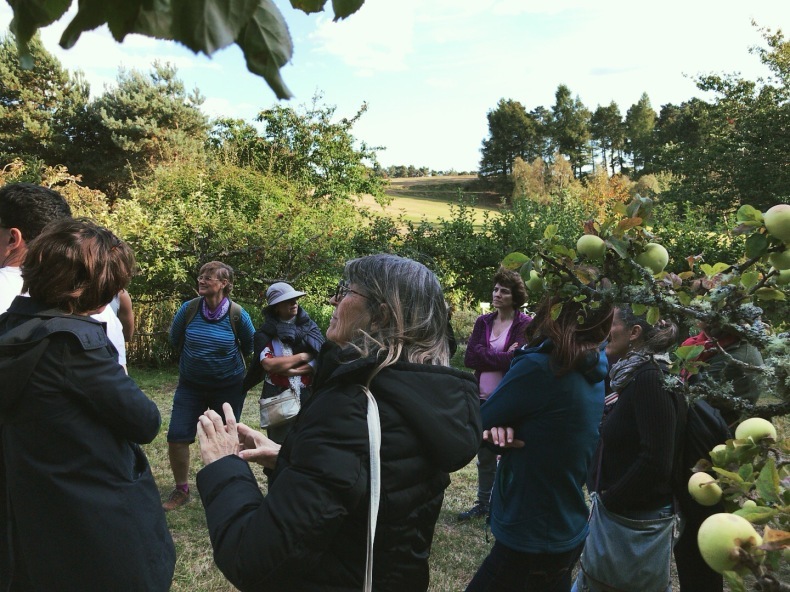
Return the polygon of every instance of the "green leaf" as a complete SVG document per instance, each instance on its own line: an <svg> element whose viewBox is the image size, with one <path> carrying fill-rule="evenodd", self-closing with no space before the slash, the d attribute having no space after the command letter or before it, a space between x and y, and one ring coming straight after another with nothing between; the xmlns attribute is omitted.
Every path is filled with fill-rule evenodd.
<svg viewBox="0 0 790 592"><path fill-rule="evenodd" d="M558 225L554 224L549 224L546 228L543 235L544 239L550 239L556 236L558 229Z"/></svg>
<svg viewBox="0 0 790 592"><path fill-rule="evenodd" d="M126 35L135 31L135 26L142 12L142 2L138 0L128 2L119 2L107 3L105 10L106 21L109 29L116 41L122 42ZM155 31L162 33L164 38L171 38L171 32L172 17L169 2L165 5L159 4L154 6L150 12L149 18L156 23Z"/></svg>
<svg viewBox="0 0 790 592"><path fill-rule="evenodd" d="M639 316L643 315L646 311L647 310L647 306L643 304L641 304L636 303L631 306L632 310L635 315Z"/></svg>
<svg viewBox="0 0 790 592"><path fill-rule="evenodd" d="M744 484L744 481L739 474L723 469L713 466L712 470L718 474L727 478L740 485Z"/></svg>
<svg viewBox="0 0 790 592"><path fill-rule="evenodd" d="M768 238L763 234L759 233L755 233L746 238L746 247L745 251L748 258L758 257L765 253L768 247Z"/></svg>
<svg viewBox="0 0 790 592"><path fill-rule="evenodd" d="M550 316L552 320L556 320L559 316L562 310L562 303L557 303L551 307L550 314Z"/></svg>
<svg viewBox="0 0 790 592"><path fill-rule="evenodd" d="M233 43L255 12L258 5L258 0L172 0L172 34L174 38L196 52L202 51L208 55ZM135 32L149 34L136 27Z"/></svg>
<svg viewBox="0 0 790 592"><path fill-rule="evenodd" d="M59 42L60 46L66 49L72 48L83 32L95 29L105 23L107 19L105 12L106 4L104 0L81 0L79 3L79 9L77 13L64 30Z"/></svg>
<svg viewBox="0 0 790 592"><path fill-rule="evenodd" d="M777 511L770 507L764 506L758 506L754 507L745 507L733 512L734 514L742 517L754 524L764 524L771 520L777 513Z"/></svg>
<svg viewBox="0 0 790 592"><path fill-rule="evenodd" d="M751 479L754 471L752 463L746 463L739 468L738 472L741 477L746 481Z"/></svg>
<svg viewBox="0 0 790 592"><path fill-rule="evenodd" d="M681 346L675 349L675 354L679 359L684 360L693 359L695 358L704 351L704 346L700 345L694 346Z"/></svg>
<svg viewBox="0 0 790 592"><path fill-rule="evenodd" d="M8 4L12 7L14 15L10 23L9 28L15 37L18 49L20 65L25 69L31 69L34 64L27 44L39 28L47 26L59 19L68 9L71 4L71 0L8 0Z"/></svg>
<svg viewBox="0 0 790 592"><path fill-rule="evenodd" d="M727 582L730 592L746 592L745 584L742 577L737 573L733 571L727 570L722 573L724 580Z"/></svg>
<svg viewBox="0 0 790 592"><path fill-rule="evenodd" d="M748 290L755 286L758 282L760 278L759 272L755 271L748 271L741 274L740 282L743 287Z"/></svg>
<svg viewBox="0 0 790 592"><path fill-rule="evenodd" d="M291 93L280 76L279 69L289 61L292 55L293 47L288 27L279 10L271 0L260 0L259 5L249 23L245 26L236 42L241 48L244 53L248 68L251 72L263 76L278 98L283 99L292 98Z"/></svg>
<svg viewBox="0 0 790 592"><path fill-rule="evenodd" d="M511 270L518 270L526 263L531 259L524 254L519 252L514 252L507 255L501 262L501 266Z"/></svg>
<svg viewBox="0 0 790 592"><path fill-rule="evenodd" d="M659 321L660 317L660 312L658 308L659 307L651 306L648 310L646 317L646 321L651 325L655 325Z"/></svg>
<svg viewBox="0 0 790 592"><path fill-rule="evenodd" d="M775 288L763 287L758 289L755 293L755 297L760 300L769 301L785 301L785 296L784 292Z"/></svg>
<svg viewBox="0 0 790 592"><path fill-rule="evenodd" d="M683 291L679 291L677 294L678 299L683 306L688 306L691 302L693 300L693 296L687 292Z"/></svg>
<svg viewBox="0 0 790 592"><path fill-rule="evenodd" d="M290 0L291 5L293 8L301 10L306 13L309 14L323 11L326 0Z"/></svg>
<svg viewBox="0 0 790 592"><path fill-rule="evenodd" d="M755 483L756 489L758 493L764 500L775 503L780 501L779 475L776 469L774 458L769 458L763 467Z"/></svg>
<svg viewBox="0 0 790 592"><path fill-rule="evenodd" d="M752 221L762 223L763 219L762 213L751 205L742 205L738 210L736 214L736 220L739 222L748 222Z"/></svg>
<svg viewBox="0 0 790 592"><path fill-rule="evenodd" d="M615 252L622 258L625 259L628 255L628 248L629 244L627 241L615 238L616 237L610 237L606 240L612 247Z"/></svg>
<svg viewBox="0 0 790 592"><path fill-rule="evenodd" d="M335 17L333 20L336 22L349 16L358 10L364 4L364 0L332 0Z"/></svg>

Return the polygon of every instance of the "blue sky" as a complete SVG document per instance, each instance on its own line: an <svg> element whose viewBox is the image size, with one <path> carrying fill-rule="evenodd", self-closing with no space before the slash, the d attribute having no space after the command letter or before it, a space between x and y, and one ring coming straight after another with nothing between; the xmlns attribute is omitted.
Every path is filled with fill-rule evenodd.
<svg viewBox="0 0 790 592"><path fill-rule="evenodd" d="M740 72L749 79L768 74L748 49L762 40L751 21L790 34L790 0L666 0L659 2L568 0L368 0L357 14L335 24L330 13L306 16L284 0L275 0L290 26L295 48L293 60L281 73L295 95L294 106L309 102L315 92L322 92L324 103L337 106L337 116L352 116L364 100L369 109L354 129L355 136L370 145L386 147L378 155L382 165L410 164L438 169L474 170L478 166L480 143L487 133L486 113L502 98L516 99L530 109L540 105L551 107L558 84L564 83L591 109L615 99L623 114L646 91L655 110L667 102L679 103L699 94L691 77L701 73ZM234 48L223 50L210 59L173 44L130 35L122 45L115 43L105 29L85 34L73 49L64 52L56 45L67 19L41 31L45 44L70 70L82 69L96 94L114 82L119 66L148 70L153 59L173 62L188 88L198 87L206 99L203 109L209 114L253 119L257 112L277 102L263 80L247 72L241 52ZM6 29L11 16L8 4L0 2L0 26Z"/></svg>

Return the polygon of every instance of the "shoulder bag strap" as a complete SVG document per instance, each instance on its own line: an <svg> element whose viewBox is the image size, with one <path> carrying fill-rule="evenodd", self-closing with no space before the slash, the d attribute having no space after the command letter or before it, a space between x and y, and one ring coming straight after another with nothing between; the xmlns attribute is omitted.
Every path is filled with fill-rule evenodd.
<svg viewBox="0 0 790 592"><path fill-rule="evenodd" d="M377 404L370 390L366 386L361 386L368 399L367 408L367 418L369 437L370 474L370 499L368 519L367 554L363 592L372 592L373 580L373 550L380 499L380 489L381 485L380 464L381 431L380 420Z"/></svg>

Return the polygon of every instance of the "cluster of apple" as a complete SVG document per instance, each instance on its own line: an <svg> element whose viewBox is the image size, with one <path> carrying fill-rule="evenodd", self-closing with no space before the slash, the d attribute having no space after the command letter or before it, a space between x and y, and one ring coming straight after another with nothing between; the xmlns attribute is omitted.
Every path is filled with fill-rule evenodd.
<svg viewBox="0 0 790 592"><path fill-rule="evenodd" d="M652 242L646 243L642 252L636 256L635 261L640 265L648 269L655 275L661 273L665 268L669 261L669 254L665 247L658 243ZM606 250L606 243L598 235L586 234L580 237L577 242L576 249L578 254L585 257L589 260L598 262L603 261Z"/></svg>
<svg viewBox="0 0 790 592"><path fill-rule="evenodd" d="M760 505L753 499L746 497L735 513L717 513L707 518L702 524L698 533L698 544L702 557L711 568L719 573L730 571L738 575L753 573L758 577L767 571L763 565L767 558L776 558L780 550L787 561L790 550L790 534L783 531L766 529L765 539L754 527L753 523L764 524L777 515L777 510L758 495ZM710 453L714 470L728 485L727 489L735 494L729 497L741 497L755 486L758 494L762 493L771 498L776 497L780 506L786 505L785 495L776 495L758 482L761 478L773 484L776 490L779 486L775 464L771 461L764 464L756 480L752 473L754 466L748 460L754 460L777 441L777 432L772 423L762 418L750 418L740 423L735 432L735 439L716 446ZM712 506L721 501L724 493L719 481L705 471L699 471L692 475L688 483L688 491L697 502L706 506ZM736 472L731 471L733 464L738 465L743 462L741 469Z"/></svg>

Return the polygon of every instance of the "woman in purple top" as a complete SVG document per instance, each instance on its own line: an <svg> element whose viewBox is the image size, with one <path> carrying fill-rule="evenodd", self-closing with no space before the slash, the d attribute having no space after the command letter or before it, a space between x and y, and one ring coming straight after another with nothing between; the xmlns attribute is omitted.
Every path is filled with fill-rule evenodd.
<svg viewBox="0 0 790 592"><path fill-rule="evenodd" d="M532 318L519 310L526 301L527 292L523 281L519 273L501 267L493 278L494 283L492 305L495 311L478 317L467 346L464 362L467 367L473 369L479 385L479 393L481 404L488 398L502 379L509 368L515 350L525 344L525 330ZM496 470L496 452L484 447L478 451L478 486L477 501L472 508L458 515L458 519L462 521L487 515L489 511L490 498Z"/></svg>

